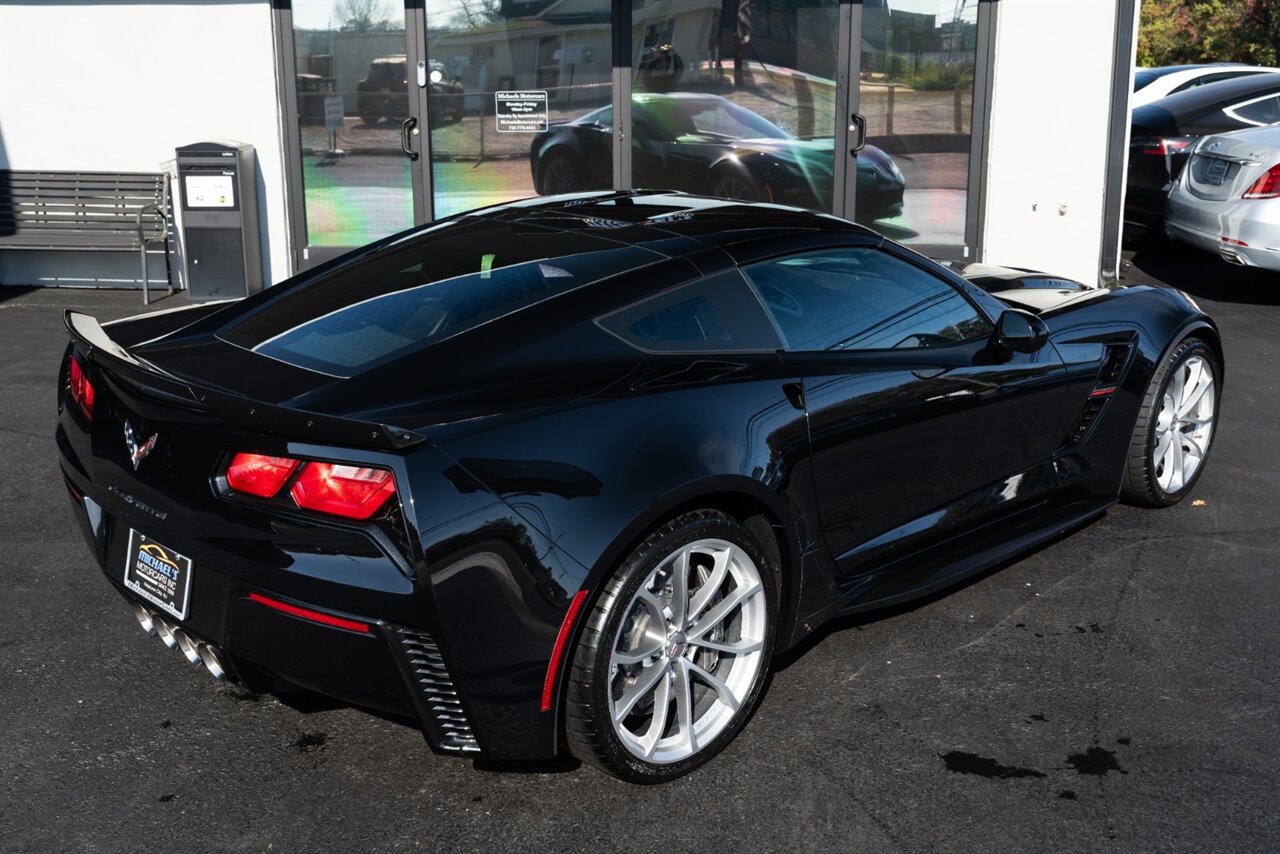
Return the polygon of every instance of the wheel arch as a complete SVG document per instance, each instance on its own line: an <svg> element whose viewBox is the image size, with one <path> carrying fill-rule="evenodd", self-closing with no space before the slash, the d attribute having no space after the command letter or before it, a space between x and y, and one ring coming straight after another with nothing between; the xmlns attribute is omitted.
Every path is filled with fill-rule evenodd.
<svg viewBox="0 0 1280 854"><path fill-rule="evenodd" d="M1225 355L1223 349L1221 335L1215 324L1206 317L1202 316L1188 321L1181 326L1170 339L1160 354L1157 365L1163 364L1173 352L1179 346L1189 337L1198 337L1207 340L1217 354L1219 374L1218 381L1220 387L1224 386L1225 372Z"/></svg>
<svg viewBox="0 0 1280 854"><path fill-rule="evenodd" d="M613 569L654 530L673 519L695 510L714 510L724 513L744 525L756 538L773 564L778 605L775 654L784 650L797 614L800 588L801 554L797 531L798 514L760 482L742 475L719 475L692 482L670 492L653 502L622 529L597 558L580 588L588 593L567 638L563 653L566 659L571 657L605 583ZM565 700L569 684L565 663L561 663L552 703L558 745L564 744Z"/></svg>
<svg viewBox="0 0 1280 854"><path fill-rule="evenodd" d="M534 177L534 189L539 195L543 194L542 188L546 165L553 157L564 156L572 160L576 157L581 157L583 153L576 139L567 138L561 134L544 142L542 147L538 152Z"/></svg>

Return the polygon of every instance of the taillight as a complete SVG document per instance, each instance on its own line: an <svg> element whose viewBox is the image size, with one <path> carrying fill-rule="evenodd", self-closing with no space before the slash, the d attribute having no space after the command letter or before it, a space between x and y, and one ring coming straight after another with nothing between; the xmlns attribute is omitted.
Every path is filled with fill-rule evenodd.
<svg viewBox="0 0 1280 854"><path fill-rule="evenodd" d="M94 401L94 389L80 363L78 359L73 356L70 363L69 389L72 401L79 406L89 420L92 420Z"/></svg>
<svg viewBox="0 0 1280 854"><path fill-rule="evenodd" d="M299 460L289 458L247 453L236 453L226 472L227 485L234 490L265 498L270 498L276 495L284 484L300 464Z"/></svg>
<svg viewBox="0 0 1280 854"><path fill-rule="evenodd" d="M1197 141L1198 137L1175 137L1159 138L1146 142L1141 152L1147 155L1166 156L1183 151L1191 146Z"/></svg>
<svg viewBox="0 0 1280 854"><path fill-rule="evenodd" d="M289 492L299 507L359 520L367 519L383 506L396 489L394 477L390 471L378 468L321 462L309 462Z"/></svg>
<svg viewBox="0 0 1280 854"><path fill-rule="evenodd" d="M359 520L369 519L397 492L393 473L387 469L341 463L299 460L292 458L240 452L234 455L225 473L227 485L231 490L263 498L274 498L295 473L300 469L288 494L299 508Z"/></svg>
<svg viewBox="0 0 1280 854"><path fill-rule="evenodd" d="M1243 195L1242 199L1267 199L1280 197L1280 162L1271 167L1248 188Z"/></svg>

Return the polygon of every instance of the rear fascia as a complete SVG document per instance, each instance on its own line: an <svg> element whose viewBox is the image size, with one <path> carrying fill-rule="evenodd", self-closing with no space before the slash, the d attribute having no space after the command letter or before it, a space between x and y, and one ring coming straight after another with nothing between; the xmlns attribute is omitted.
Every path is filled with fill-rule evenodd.
<svg viewBox="0 0 1280 854"><path fill-rule="evenodd" d="M539 711L541 692L557 629L586 572L503 503L423 441L408 449L380 450L308 442L247 430L183 395L185 385L92 338L92 328L78 350L100 392L92 425L77 408L64 406L67 362L63 360L57 445L77 522L105 575L133 603L122 582L130 528L142 531L194 561L191 609L181 628L221 649L249 687L267 691L286 683L311 688L363 706L416 717L432 745L452 752L471 752L443 711L444 698L453 696L463 720L474 727L474 744L495 758L542 758L556 751L554 718ZM394 472L403 513L403 548L376 523L346 523L248 497L221 495L217 479L235 450L385 467ZM368 635L320 624L250 601L251 593L371 625ZM161 436L152 458L133 470L124 447L122 423L130 416L141 433ZM433 645L450 685L442 689L438 673L422 674L423 651ZM129 368L149 384L142 392L124 378ZM95 522L85 500L103 510Z"/></svg>

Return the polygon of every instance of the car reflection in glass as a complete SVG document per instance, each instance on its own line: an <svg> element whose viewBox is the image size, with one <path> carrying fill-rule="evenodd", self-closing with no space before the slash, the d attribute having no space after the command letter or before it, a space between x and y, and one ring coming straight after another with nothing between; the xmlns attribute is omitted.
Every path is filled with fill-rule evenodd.
<svg viewBox="0 0 1280 854"><path fill-rule="evenodd" d="M799 139L750 110L716 95L679 92L670 94L646 93L633 95L633 174L635 187L666 188L733 199L782 203L818 210L832 210L834 138ZM539 194L548 195L611 187L613 108L608 105L565 124L554 125L535 136L531 149L532 180ZM857 220L865 222L901 215L905 180L890 156L869 144L857 156Z"/></svg>

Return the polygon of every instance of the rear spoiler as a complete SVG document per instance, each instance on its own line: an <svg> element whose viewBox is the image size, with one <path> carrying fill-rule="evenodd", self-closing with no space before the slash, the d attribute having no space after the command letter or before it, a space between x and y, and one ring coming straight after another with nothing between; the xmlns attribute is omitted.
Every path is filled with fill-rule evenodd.
<svg viewBox="0 0 1280 854"><path fill-rule="evenodd" d="M110 338L96 318L68 309L64 314L66 329L81 354L89 361L109 368L148 395L180 404L196 411L215 413L246 429L293 439L384 450L401 450L426 442L425 437L409 429L307 411L256 401L220 388L200 384L174 374L134 354Z"/></svg>

